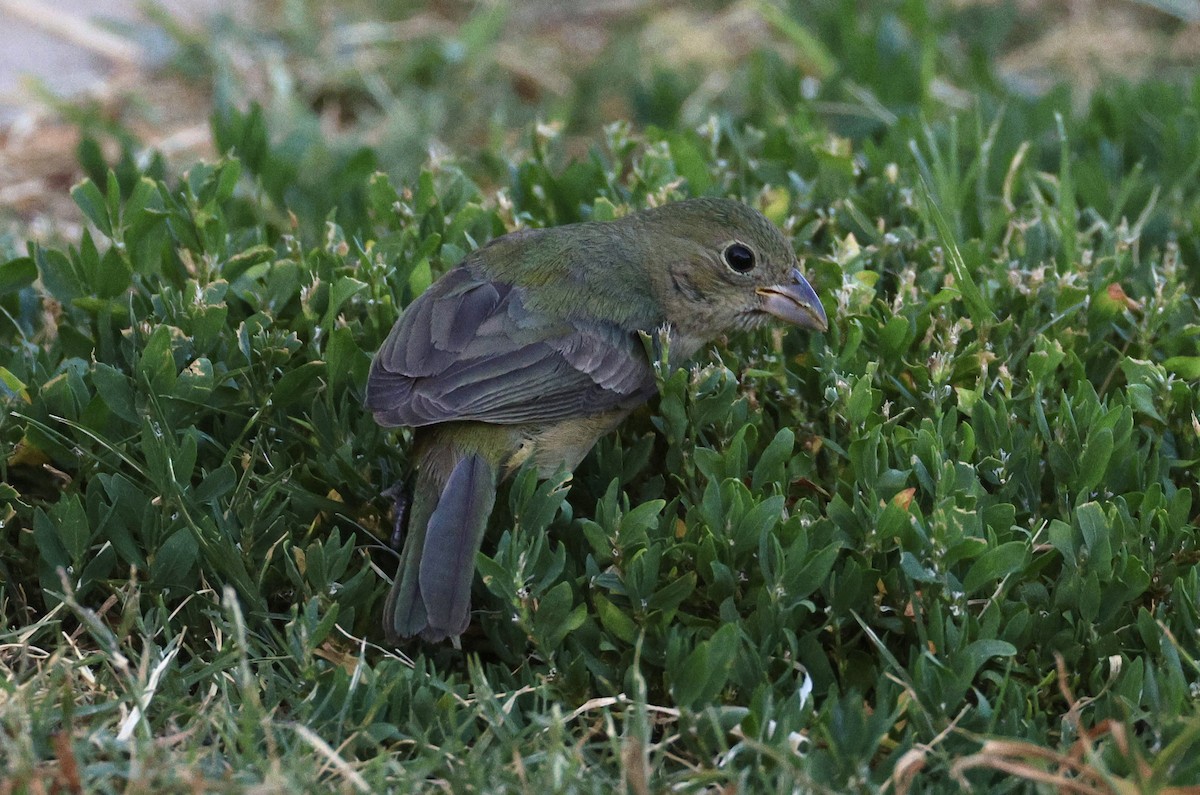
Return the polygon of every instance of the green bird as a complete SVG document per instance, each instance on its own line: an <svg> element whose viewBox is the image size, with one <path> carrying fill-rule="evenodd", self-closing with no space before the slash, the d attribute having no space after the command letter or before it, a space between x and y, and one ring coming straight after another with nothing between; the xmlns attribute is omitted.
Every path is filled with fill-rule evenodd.
<svg viewBox="0 0 1200 795"><path fill-rule="evenodd" d="M414 427L415 482L407 532L397 574L383 613L388 641L419 634L427 640L457 639L468 627L475 562L500 482L528 462L544 477L574 469L598 440L656 392L655 375L639 333L667 329L671 361L683 361L721 333L758 328L772 318L822 332L828 324L820 299L798 270L796 256L781 232L753 208L729 199L697 198L638 212L611 222L588 222L507 234L476 250L435 282L406 308L372 362L365 403L380 425Z"/></svg>

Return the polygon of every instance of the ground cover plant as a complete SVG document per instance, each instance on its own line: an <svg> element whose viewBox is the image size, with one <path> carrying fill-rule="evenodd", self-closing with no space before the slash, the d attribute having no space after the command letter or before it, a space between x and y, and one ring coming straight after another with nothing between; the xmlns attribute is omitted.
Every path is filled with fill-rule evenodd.
<svg viewBox="0 0 1200 795"><path fill-rule="evenodd" d="M753 48L697 125L686 116L705 75L657 69L614 76L626 120L604 123L575 107L599 96L603 66L581 76L573 94L528 107L496 101L504 136L485 113L473 118L486 141L414 160L348 137L325 140L315 117L216 97L211 130L220 158L175 172L122 136L114 157L91 126L79 153L88 177L70 190L88 229L76 245L9 242L0 273L1 465L0 791L706 791L984 791L1169 792L1200 784L1200 544L1196 542L1200 457L1200 80L1110 84L1076 107L1065 90L1034 98L1010 93L987 65L997 34L1019 23L917 4L834 4L758 9L773 45ZM661 396L599 445L568 482L520 474L501 492L476 579L474 628L462 645L382 648L378 610L395 564L390 487L405 470L408 435L379 429L360 405L370 358L404 305L473 247L514 228L605 218L687 195L738 195L787 230L832 320L824 336L772 331L712 348L692 369L661 372ZM411 82L436 96L495 78L478 64L503 43L498 19L480 12L454 37L439 31L405 54ZM946 80L969 97L947 100ZM341 85L336 102L362 97Z"/></svg>

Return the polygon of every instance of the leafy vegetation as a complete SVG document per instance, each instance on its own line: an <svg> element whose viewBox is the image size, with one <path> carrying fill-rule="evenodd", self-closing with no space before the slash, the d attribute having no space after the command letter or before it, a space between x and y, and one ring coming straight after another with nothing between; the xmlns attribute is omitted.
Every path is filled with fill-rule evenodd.
<svg viewBox="0 0 1200 795"><path fill-rule="evenodd" d="M1200 584L1196 473L1200 465L1200 81L1104 87L1076 114L1062 92L1035 99L1007 93L985 64L998 27L913 2L870 12L839 2L807 12L762 10L773 38L731 73L728 104L715 97L698 128L683 113L704 74L632 68L613 77L633 120L597 128L586 110L604 70L585 73L556 105L562 125L522 123L523 137L414 164L272 128L285 118L218 100L212 134L224 156L171 177L161 161L80 149L89 177L71 191L89 226L77 246L29 246L0 265L2 459L0 764L6 792L56 784L74 790L389 790L631 792L735 787L740 791L1024 791L1069 777L1080 792L1155 791L1200 783ZM523 470L502 494L479 567L474 628L461 652L447 647L381 648L378 611L394 565L391 486L405 473L407 434L379 430L360 406L369 359L406 303L473 247L515 228L602 218L699 192L743 196L788 231L832 318L828 335L773 332L715 347L688 370L661 371L661 397L602 442L569 481L539 481ZM454 40L430 40L410 58L428 93L454 97L442 71ZM961 80L974 94L964 110L939 99L938 80ZM479 21L465 53L486 53L497 37Z"/></svg>

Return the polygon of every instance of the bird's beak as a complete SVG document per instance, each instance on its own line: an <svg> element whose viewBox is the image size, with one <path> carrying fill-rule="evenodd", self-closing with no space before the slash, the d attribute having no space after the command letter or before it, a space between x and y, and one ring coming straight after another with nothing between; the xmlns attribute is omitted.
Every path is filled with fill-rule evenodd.
<svg viewBox="0 0 1200 795"><path fill-rule="evenodd" d="M761 310L790 324L824 332L828 327L827 316L816 293L797 268L792 268L790 273L791 281L781 284L757 288L756 292L762 298Z"/></svg>

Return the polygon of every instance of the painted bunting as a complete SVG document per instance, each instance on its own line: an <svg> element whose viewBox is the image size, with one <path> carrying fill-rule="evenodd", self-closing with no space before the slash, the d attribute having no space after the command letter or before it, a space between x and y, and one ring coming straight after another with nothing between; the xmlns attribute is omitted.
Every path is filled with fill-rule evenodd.
<svg viewBox="0 0 1200 795"><path fill-rule="evenodd" d="M798 269L795 254L779 230L753 208L729 199L697 198L638 212L611 222L588 222L508 234L476 250L435 282L406 308L372 362L365 403L381 426L415 426L416 477L400 565L384 610L384 630L390 641L418 634L431 642L460 636L468 625L475 562L500 481L529 461L543 478L576 467L598 439L657 391L654 372L639 333L667 329L671 362L684 360L721 333L756 328L773 318L809 329L825 331L828 321L818 297Z"/></svg>

